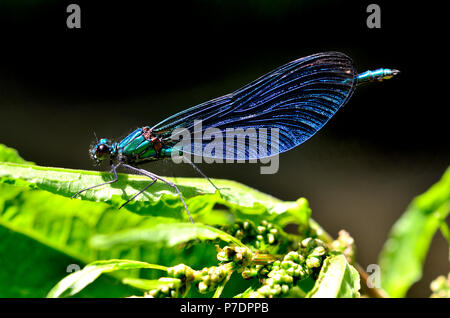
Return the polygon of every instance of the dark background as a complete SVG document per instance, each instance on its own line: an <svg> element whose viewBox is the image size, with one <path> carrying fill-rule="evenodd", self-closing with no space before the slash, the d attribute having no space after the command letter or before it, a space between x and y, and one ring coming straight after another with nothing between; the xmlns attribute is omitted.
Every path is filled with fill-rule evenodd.
<svg viewBox="0 0 450 318"><path fill-rule="evenodd" d="M208 0L187 1L17 1L9 0L0 3L0 142L19 150L22 156L41 165L94 170L87 151L96 131L99 137L121 137L141 125L153 125L174 113L207 100L230 92L283 64L297 58L322 51L335 50L344 52L353 58L360 72L381 67L397 68L403 72L395 79L358 88L349 103L311 140L280 157L280 171L274 175L259 175L259 166L253 164L199 165L209 177L236 180L284 200L295 200L303 195L310 201L314 218L334 236L341 229L347 229L357 242L358 260L363 267L377 262L377 256L393 223L403 212L413 197L423 192L442 175L449 163L447 102L443 99L447 91L439 75L447 66L439 43L445 40L438 6L416 6L407 1L375 1L381 8L381 29L367 29L367 1L303 1L281 0L226 1ZM439 233L435 238L425 265L424 279L410 290L409 296L429 296L429 281L448 272L448 247ZM145 168L162 175L197 176L191 168L170 163L154 163ZM68 29L66 7L72 2L81 6L81 29Z"/></svg>

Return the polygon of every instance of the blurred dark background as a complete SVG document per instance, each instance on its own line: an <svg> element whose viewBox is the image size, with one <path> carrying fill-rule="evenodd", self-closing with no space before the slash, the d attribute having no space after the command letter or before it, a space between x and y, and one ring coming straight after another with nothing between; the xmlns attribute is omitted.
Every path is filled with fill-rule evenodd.
<svg viewBox="0 0 450 318"><path fill-rule="evenodd" d="M139 126L154 124L178 111L232 91L277 67L296 58L327 50L342 51L353 58L360 72L381 67L397 68L403 72L397 79L358 88L349 103L313 139L280 157L280 171L274 175L259 175L259 166L254 164L200 165L201 169L210 177L236 180L284 200L295 200L303 195L310 201L314 218L334 237L340 229L347 229L357 242L358 260L363 267L377 262L377 256L392 225L404 211L413 197L423 192L440 178L450 161L444 82L438 77L443 68L444 52L433 35L445 30L438 23L443 22L435 6L417 6L405 1L375 1L381 8L381 29L369 29L366 24L368 1L214 0L180 1L57 1L45 0L23 1L4 0L0 5L0 142L17 149L23 157L41 165L85 169L94 169L87 152L95 131L99 137L121 137ZM430 280L448 272L448 247L439 233L435 238L425 265L424 279L410 290L409 297L428 296ZM145 168L162 175L197 176L191 167L165 163L153 163ZM66 7L73 2L81 6L81 29L68 29Z"/></svg>

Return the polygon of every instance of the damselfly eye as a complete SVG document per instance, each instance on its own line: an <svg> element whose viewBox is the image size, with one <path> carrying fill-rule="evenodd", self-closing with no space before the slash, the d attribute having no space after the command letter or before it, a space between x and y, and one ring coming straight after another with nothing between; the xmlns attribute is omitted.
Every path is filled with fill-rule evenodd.
<svg viewBox="0 0 450 318"><path fill-rule="evenodd" d="M96 156L97 158L101 158L110 152L110 150L108 146L104 144L102 144L98 146L96 150Z"/></svg>

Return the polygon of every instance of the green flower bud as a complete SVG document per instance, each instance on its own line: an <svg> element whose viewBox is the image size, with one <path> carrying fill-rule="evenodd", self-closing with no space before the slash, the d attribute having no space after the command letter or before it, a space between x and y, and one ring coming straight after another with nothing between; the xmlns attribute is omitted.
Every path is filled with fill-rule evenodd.
<svg viewBox="0 0 450 318"><path fill-rule="evenodd" d="M271 228L269 232L272 234L277 235L278 233L278 229L274 228Z"/></svg>
<svg viewBox="0 0 450 318"><path fill-rule="evenodd" d="M299 254L298 257L299 255L299 259L297 263L299 264L303 264L305 261L305 257L303 255Z"/></svg>
<svg viewBox="0 0 450 318"><path fill-rule="evenodd" d="M280 284L276 284L272 287L271 291L271 295L274 296L276 296L280 294L281 292L281 286Z"/></svg>
<svg viewBox="0 0 450 318"><path fill-rule="evenodd" d="M294 273L294 277L301 277L305 276L305 272L303 268L300 266L296 269L295 269Z"/></svg>
<svg viewBox="0 0 450 318"><path fill-rule="evenodd" d="M308 257L306 261L306 263L307 267L311 268L315 268L320 267L321 263L321 259L316 257Z"/></svg>
<svg viewBox="0 0 450 318"><path fill-rule="evenodd" d="M256 269L248 269L244 270L241 274L243 278L247 280L248 279L250 279L258 275L258 270Z"/></svg>
<svg viewBox="0 0 450 318"><path fill-rule="evenodd" d="M235 262L239 262L242 261L243 257L243 254L239 253L238 253L233 257L233 261Z"/></svg>
<svg viewBox="0 0 450 318"><path fill-rule="evenodd" d="M270 271L266 268L262 268L259 272L260 275L263 276L267 275L269 272Z"/></svg>
<svg viewBox="0 0 450 318"><path fill-rule="evenodd" d="M321 256L325 254L326 253L326 249L322 246L318 246L313 249L312 253L308 254L311 256Z"/></svg>
<svg viewBox="0 0 450 318"><path fill-rule="evenodd" d="M286 294L289 292L289 286L285 284L284 283L281 287L281 293Z"/></svg>
<svg viewBox="0 0 450 318"><path fill-rule="evenodd" d="M160 288L161 292L165 294L167 294L169 291L169 286L167 285L162 285Z"/></svg>
<svg viewBox="0 0 450 318"><path fill-rule="evenodd" d="M430 287L432 291L431 298L450 298L450 273L449 273L446 278L444 275L438 277L434 280L431 282Z"/></svg>
<svg viewBox="0 0 450 318"><path fill-rule="evenodd" d="M258 289L257 292L258 293L265 297L268 297L271 293L271 289L269 285L264 285Z"/></svg>
<svg viewBox="0 0 450 318"><path fill-rule="evenodd" d="M292 251L290 252L289 253L285 255L284 260L292 260L294 262L298 263L300 259L300 257L298 253L299 252Z"/></svg>
<svg viewBox="0 0 450 318"><path fill-rule="evenodd" d="M285 261L285 260L281 262L281 266L280 267L284 269L286 269L290 267L291 267L291 262L289 261Z"/></svg>
<svg viewBox="0 0 450 318"><path fill-rule="evenodd" d="M157 289L153 289L155 290L151 290L147 293L152 297L155 297L156 298L159 292L159 290Z"/></svg>
<svg viewBox="0 0 450 318"><path fill-rule="evenodd" d="M293 277L289 275L284 275L282 278L282 282L286 284L292 284L293 282Z"/></svg>
<svg viewBox="0 0 450 318"><path fill-rule="evenodd" d="M228 258L225 252L224 251L220 251L217 255L217 259L220 261L227 261L228 259Z"/></svg>
<svg viewBox="0 0 450 318"><path fill-rule="evenodd" d="M270 286L274 285L275 283L274 279L273 278L269 278L265 280L265 285Z"/></svg>
<svg viewBox="0 0 450 318"><path fill-rule="evenodd" d="M194 271L194 273L192 281L196 282L200 280L202 276L202 270L198 271Z"/></svg>
<svg viewBox="0 0 450 318"><path fill-rule="evenodd" d="M198 285L198 289L200 293L206 293L208 290L208 285L206 283L202 282L201 281Z"/></svg>
<svg viewBox="0 0 450 318"><path fill-rule="evenodd" d="M209 275L205 275L207 276L203 276L201 279L202 282L208 285L211 283L211 276Z"/></svg>
<svg viewBox="0 0 450 318"><path fill-rule="evenodd" d="M349 263L353 262L355 254L355 250L354 239L350 236L348 232L341 230L339 232L337 240L333 241L331 245L332 249L343 253Z"/></svg>
<svg viewBox="0 0 450 318"><path fill-rule="evenodd" d="M291 267L286 270L286 271L290 276L294 276L294 273L296 268L295 267Z"/></svg>
<svg viewBox="0 0 450 318"><path fill-rule="evenodd" d="M218 267L216 273L217 277L218 277L217 281L219 282L223 280L226 277L227 273L226 269L222 267Z"/></svg>
<svg viewBox="0 0 450 318"><path fill-rule="evenodd" d="M184 278L189 281L192 281L194 278L194 270L188 266L184 264L180 264L169 268L167 272L169 276L182 279Z"/></svg>
<svg viewBox="0 0 450 318"><path fill-rule="evenodd" d="M433 283L430 284L430 288L433 292L446 287L446 277L441 275L431 282Z"/></svg>
<svg viewBox="0 0 450 318"><path fill-rule="evenodd" d="M312 238L309 237L307 238L303 240L302 239L301 246L305 248L309 246L308 245L312 242Z"/></svg>

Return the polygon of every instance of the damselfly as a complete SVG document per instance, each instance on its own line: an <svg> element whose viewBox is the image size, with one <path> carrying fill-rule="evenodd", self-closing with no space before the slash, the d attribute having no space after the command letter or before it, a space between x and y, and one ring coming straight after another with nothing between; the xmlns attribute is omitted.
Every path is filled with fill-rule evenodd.
<svg viewBox="0 0 450 318"><path fill-rule="evenodd" d="M379 69L358 74L351 59L343 53L335 52L327 52L304 57L286 64L265 75L234 92L182 111L153 126L146 126L135 130L121 141L115 142L108 139L100 139L90 150L91 157L98 163L108 160L115 179L79 191L73 197L89 189L116 182L118 178L116 171L120 166L150 178L151 182L121 206L126 204L146 190L158 180L164 182L174 189L182 202L191 222L193 221L182 195L178 188L173 182L139 167L143 163L172 157L174 151L180 152L175 146L178 139L173 136L183 132L193 136L192 147L184 148L184 152L201 157L208 141L200 140L193 134L201 121L201 132L212 128L225 134L228 129L277 129L279 136L277 141L277 152L268 152L248 151L246 147L235 147L224 152L216 152L214 156L229 159L241 158L248 160L260 159L266 156L273 156L291 149L303 143L320 130L337 111L346 104L352 95L356 86L363 83L389 79L400 72L393 69ZM192 162L188 161L197 171L214 185Z"/></svg>

